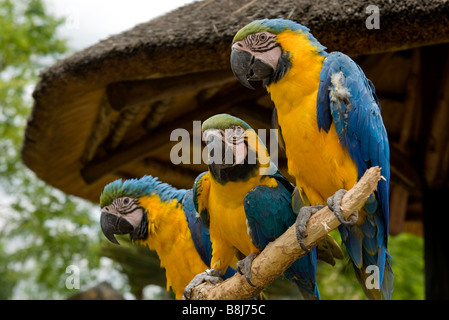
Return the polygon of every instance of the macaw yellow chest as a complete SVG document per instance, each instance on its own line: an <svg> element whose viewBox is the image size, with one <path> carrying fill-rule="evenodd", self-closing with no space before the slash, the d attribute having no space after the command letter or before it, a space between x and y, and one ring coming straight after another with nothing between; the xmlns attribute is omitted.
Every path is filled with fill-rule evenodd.
<svg viewBox="0 0 449 320"><path fill-rule="evenodd" d="M209 197L209 204L208 209L210 216L210 233L213 246L218 250L214 250L215 258L222 260L221 255L221 248L227 252L235 248L245 255L259 252L254 246L248 233L247 221L244 206L244 199L246 195L255 185L251 182L245 183L238 183L230 182L223 186L217 182L212 181Z"/></svg>
<svg viewBox="0 0 449 320"><path fill-rule="evenodd" d="M333 123L328 131L318 129L316 110L316 101L319 79L317 74L315 84L312 80L306 89L300 86L296 87L283 79L276 84L270 86L271 97L277 108L278 119L285 145L289 173L295 177L297 186L304 191L312 205L326 203L326 199L341 188L349 189L357 182L357 169L346 148L343 149Z"/></svg>
<svg viewBox="0 0 449 320"><path fill-rule="evenodd" d="M172 287L177 299L181 299L186 285L192 280L195 275L204 271L208 266L203 262L194 245L191 233L186 220L185 214L181 205L175 200L168 202L161 201L158 195L145 196L139 200L142 207L146 209L148 221L148 238L140 241L142 245L146 245L151 249L156 251L160 259L161 265L166 270L167 286L167 290Z"/></svg>
<svg viewBox="0 0 449 320"><path fill-rule="evenodd" d="M290 174L295 177L297 186L305 192L312 205L319 204L325 204L327 198L342 188L349 189L354 185L357 179L357 168L351 159L347 150L343 148L333 125L328 132L318 129L316 110L317 95L320 81L319 77L325 56L319 54L307 36L299 32L284 31L276 37L284 51L289 52L291 67L281 80L269 85L267 89L277 109L278 119L285 145L288 162L288 169Z"/></svg>

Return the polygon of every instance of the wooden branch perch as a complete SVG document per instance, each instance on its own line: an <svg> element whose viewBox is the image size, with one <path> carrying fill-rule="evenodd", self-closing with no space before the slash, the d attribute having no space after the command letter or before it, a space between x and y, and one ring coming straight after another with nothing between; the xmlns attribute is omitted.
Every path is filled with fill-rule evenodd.
<svg viewBox="0 0 449 320"><path fill-rule="evenodd" d="M256 286L253 287L248 284L244 276L237 273L232 277L223 282L216 285L208 283L203 283L194 288L191 295L191 300L224 300L251 299L258 294L285 271L294 261L307 253L300 246L297 240L295 227L291 226L284 234L274 241L268 244L264 250L260 253L252 263L251 272L251 282ZM342 200L341 207L343 215L347 218L366 201L370 194L376 190L378 181L381 180L380 167L372 167L366 171L364 175L354 187L346 193ZM327 206L313 215L308 222L307 229L308 236L305 240L305 244L307 248L312 248L331 231L337 228L341 224Z"/></svg>

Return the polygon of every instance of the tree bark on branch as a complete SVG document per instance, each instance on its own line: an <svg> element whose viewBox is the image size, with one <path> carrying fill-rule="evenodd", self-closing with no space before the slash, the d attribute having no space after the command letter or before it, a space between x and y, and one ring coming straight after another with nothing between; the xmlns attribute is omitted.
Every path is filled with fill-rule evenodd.
<svg viewBox="0 0 449 320"><path fill-rule="evenodd" d="M191 300L237 300L252 299L283 273L293 262L307 253L300 246L297 240L295 226L293 225L282 235L274 241L268 244L264 250L254 259L251 268L251 281L255 287L249 285L244 276L237 273L232 277L216 285L209 283L202 283L193 289L191 295ZM341 207L344 217L347 218L366 201L370 194L376 190L378 181L381 180L380 167L372 167L366 171L362 178L358 181L356 185L346 193L342 200ZM304 240L306 248L311 249L331 231L337 228L341 224L330 209L326 206L311 217L307 225L307 232L308 236Z"/></svg>

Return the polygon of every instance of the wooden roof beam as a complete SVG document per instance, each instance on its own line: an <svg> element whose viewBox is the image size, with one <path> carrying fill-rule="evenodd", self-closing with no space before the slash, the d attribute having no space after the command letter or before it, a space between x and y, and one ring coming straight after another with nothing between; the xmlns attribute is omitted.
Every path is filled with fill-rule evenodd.
<svg viewBox="0 0 449 320"><path fill-rule="evenodd" d="M256 99L267 92L262 88L252 91L246 89L236 82L236 85L229 90L220 92L212 98L208 100L197 109L191 113L183 115L172 122L161 126L156 129L151 133L147 134L137 141L125 146L120 146L106 157L98 159L94 159L90 162L81 170L81 174L86 183L91 184L110 172L115 172L128 163L152 156L158 152L159 148L163 147L170 141L169 136L172 131L179 128L191 128L194 120L204 120L218 113L224 112L236 104L245 101Z"/></svg>
<svg viewBox="0 0 449 320"><path fill-rule="evenodd" d="M201 72L171 77L158 78L142 80L127 81L112 83L107 86L106 93L110 106L115 110L119 111L133 106L145 104L147 105L154 102L167 99L176 96L201 89L209 88L223 85L230 82L235 81L235 77L230 69L228 70L218 70Z"/></svg>
<svg viewBox="0 0 449 320"><path fill-rule="evenodd" d="M104 140L108 138L107 145L108 149L113 149L118 146L132 121L143 106L151 104L163 104L162 100L169 100L173 97L187 92L196 91L199 87L204 89L219 86L236 80L234 76L230 70L215 70L186 75L163 78L129 81L116 82L112 83L107 86L105 96L102 100L97 118L95 127L93 129L85 150L81 159L82 163L92 160L92 158L97 149ZM121 116L113 129L110 128L109 118L112 110L122 112L124 116ZM152 128L152 125L157 124L160 119L154 119L154 117L149 117L145 121L144 126ZM158 112L156 117L162 114Z"/></svg>
<svg viewBox="0 0 449 320"><path fill-rule="evenodd" d="M399 143L390 143L390 159L391 181L395 180L395 181L399 183L407 190L414 195L420 195L422 191L422 180L420 172L416 167L412 159L403 152L398 144Z"/></svg>
<svg viewBox="0 0 449 320"><path fill-rule="evenodd" d="M430 136L426 147L425 160L425 177L428 185L434 188L449 187L449 131L447 127L449 116L449 58L446 58L445 65L445 69L437 97L436 108L434 111L430 129Z"/></svg>

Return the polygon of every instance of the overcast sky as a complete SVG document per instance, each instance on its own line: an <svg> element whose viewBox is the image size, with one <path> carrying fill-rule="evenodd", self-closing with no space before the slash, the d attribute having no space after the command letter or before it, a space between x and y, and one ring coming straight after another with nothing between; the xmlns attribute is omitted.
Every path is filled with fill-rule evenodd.
<svg viewBox="0 0 449 320"><path fill-rule="evenodd" d="M69 46L76 51L80 50L110 36L127 30L142 22L146 22L156 17L164 14L188 3L194 2L196 0L62 0L43 0L47 4L48 8L54 15L67 18L65 25L59 29L62 37L69 39Z"/></svg>

